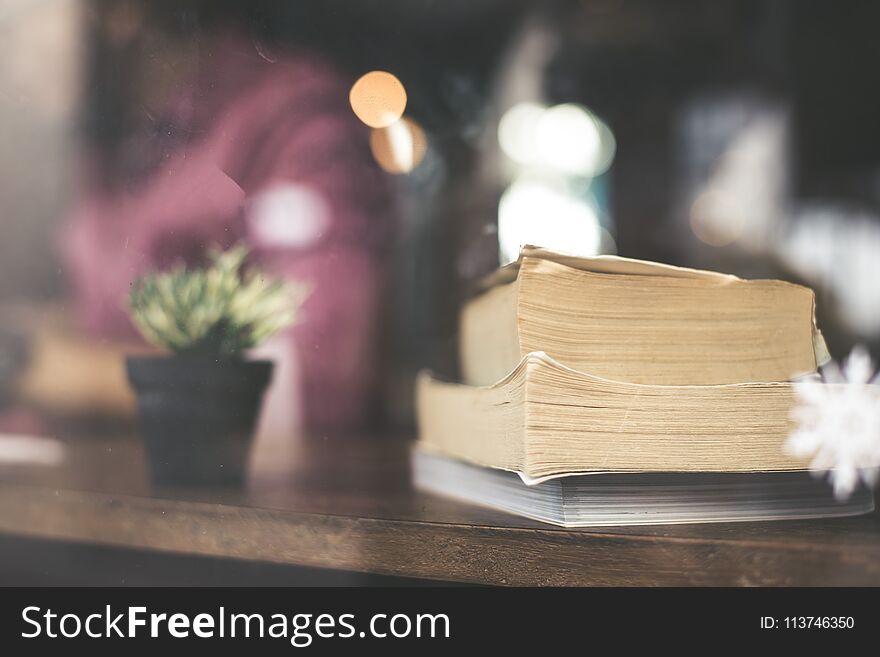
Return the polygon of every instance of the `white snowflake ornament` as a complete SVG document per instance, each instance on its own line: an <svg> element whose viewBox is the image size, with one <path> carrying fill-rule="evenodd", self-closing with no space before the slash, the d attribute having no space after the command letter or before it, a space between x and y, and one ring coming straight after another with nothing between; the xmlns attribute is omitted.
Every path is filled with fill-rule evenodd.
<svg viewBox="0 0 880 657"><path fill-rule="evenodd" d="M841 369L833 361L823 368L823 378L814 376L794 382L794 392L799 403L791 413L797 425L786 442L786 450L795 457L811 458L810 470L820 476L827 472L837 500L846 500L861 481L871 487L875 484L880 466L880 386L875 385L880 379L880 375L874 375L874 365L867 351L858 345L850 354Z"/></svg>

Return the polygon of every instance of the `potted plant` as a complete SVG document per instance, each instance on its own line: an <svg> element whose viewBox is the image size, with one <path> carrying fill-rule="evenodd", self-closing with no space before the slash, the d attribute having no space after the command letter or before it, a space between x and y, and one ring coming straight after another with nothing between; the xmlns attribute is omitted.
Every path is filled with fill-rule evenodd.
<svg viewBox="0 0 880 657"><path fill-rule="evenodd" d="M259 271L245 268L247 249L240 246L225 252L211 251L208 266L191 270L182 265L167 272L148 274L134 283L128 300L131 318L146 340L171 352L169 357L128 357L127 374L136 394L153 481L162 485L208 485L237 486L243 483L249 452L264 393L271 379L273 362L265 360L245 360L245 352L292 323L303 297L302 288L267 278Z"/></svg>

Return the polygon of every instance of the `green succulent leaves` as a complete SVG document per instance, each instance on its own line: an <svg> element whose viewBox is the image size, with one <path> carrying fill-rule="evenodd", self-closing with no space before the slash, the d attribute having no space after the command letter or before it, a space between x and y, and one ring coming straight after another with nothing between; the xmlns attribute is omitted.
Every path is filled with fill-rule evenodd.
<svg viewBox="0 0 880 657"><path fill-rule="evenodd" d="M234 357L243 351L256 346L280 330L292 324L307 293L303 286L268 279L261 271L243 267L249 250L241 244L227 251L211 251L209 267L189 269L182 265L169 271L145 275L134 283L128 299L129 310L134 323L148 342L180 354L199 354Z"/></svg>

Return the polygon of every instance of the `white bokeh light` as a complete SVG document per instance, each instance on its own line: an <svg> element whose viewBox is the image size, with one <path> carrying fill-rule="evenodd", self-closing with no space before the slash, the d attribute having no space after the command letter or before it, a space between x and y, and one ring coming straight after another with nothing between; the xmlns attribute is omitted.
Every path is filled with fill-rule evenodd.
<svg viewBox="0 0 880 657"><path fill-rule="evenodd" d="M502 265L516 260L522 244L530 244L579 255L596 255L599 251L601 240L601 229L596 211L589 203L568 193L564 188L539 180L524 179L515 182L503 193L499 205L499 236L500 254Z"/></svg>
<svg viewBox="0 0 880 657"><path fill-rule="evenodd" d="M304 248L317 242L330 223L330 208L322 195L310 187L298 184L285 184L273 187L258 194L248 203L247 214L252 233L257 242L271 246L295 248Z"/></svg>
<svg viewBox="0 0 880 657"><path fill-rule="evenodd" d="M499 144L506 155L513 160L522 164L534 163L538 156L537 137L538 123L546 110L546 106L536 103L526 102L517 104L506 111L499 122L498 133Z"/></svg>
<svg viewBox="0 0 880 657"><path fill-rule="evenodd" d="M601 153L601 138L595 123L589 113L579 106L568 104L552 107L545 111L538 122L536 138L539 156L546 165L568 173L592 173L595 169Z"/></svg>
<svg viewBox="0 0 880 657"><path fill-rule="evenodd" d="M599 175L608 169L614 157L617 144L608 126L583 106L569 103L548 107L535 103L520 103L509 109L503 116L499 124L498 137L502 149L507 156L519 164L554 171L568 175L592 177Z"/></svg>

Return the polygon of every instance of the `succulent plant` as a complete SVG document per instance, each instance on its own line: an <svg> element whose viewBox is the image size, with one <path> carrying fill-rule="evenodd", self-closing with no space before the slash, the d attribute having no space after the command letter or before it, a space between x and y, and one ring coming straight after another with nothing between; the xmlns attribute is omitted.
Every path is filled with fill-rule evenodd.
<svg viewBox="0 0 880 657"><path fill-rule="evenodd" d="M148 342L180 354L206 354L233 358L245 350L256 346L278 331L292 324L307 293L305 286L267 278L260 270L244 267L248 251L246 247L239 245L227 251L212 250L209 254L210 263L207 267L190 269L182 265L168 271L145 275L134 283L128 299L128 307L134 323Z"/></svg>

